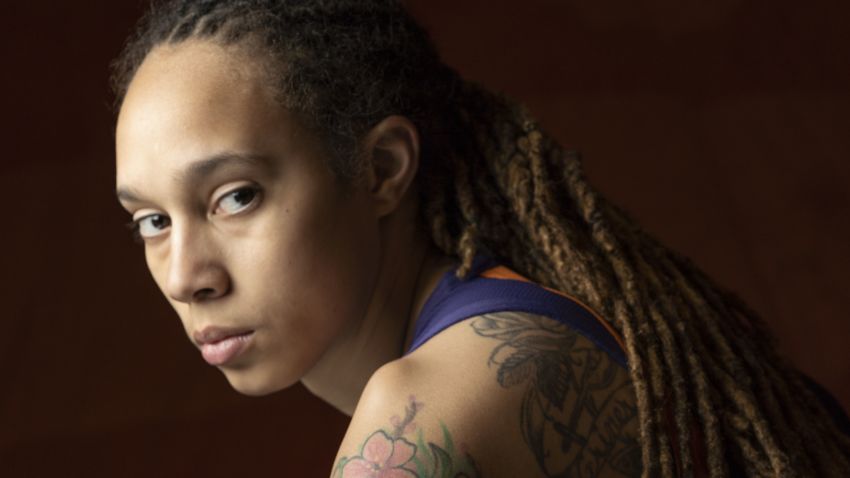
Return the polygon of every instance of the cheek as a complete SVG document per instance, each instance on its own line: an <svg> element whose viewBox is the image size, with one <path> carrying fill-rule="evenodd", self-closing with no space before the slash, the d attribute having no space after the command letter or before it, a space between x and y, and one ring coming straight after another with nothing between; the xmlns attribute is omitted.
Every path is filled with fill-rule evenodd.
<svg viewBox="0 0 850 478"><path fill-rule="evenodd" d="M369 298L377 274L379 243L377 226L371 223L369 218L362 208L357 208L356 203L349 207L343 207L333 211L333 220L325 221L317 235L319 239L313 245L317 271L321 271L322 287L329 307L356 309L356 313L350 310L339 310L335 312L344 315L362 315L363 300Z"/></svg>
<svg viewBox="0 0 850 478"><path fill-rule="evenodd" d="M304 340L323 342L330 340L342 327L363 316L377 275L378 245L377 227L370 223L362 208L339 203L313 209L309 214L285 213L266 233L266 240L261 252L253 260L258 276L253 278L255 290L272 303L275 310L272 315L284 318L282 326L296 328L294 332Z"/></svg>

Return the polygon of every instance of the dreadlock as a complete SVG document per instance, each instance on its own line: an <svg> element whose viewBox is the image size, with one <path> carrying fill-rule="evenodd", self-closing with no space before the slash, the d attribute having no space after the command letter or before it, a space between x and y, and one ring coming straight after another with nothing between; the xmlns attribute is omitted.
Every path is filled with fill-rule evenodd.
<svg viewBox="0 0 850 478"><path fill-rule="evenodd" d="M693 432L703 437L710 477L727 477L726 451L743 464L748 476L850 476L850 440L837 427L801 374L776 352L776 341L763 320L731 291L713 282L691 262L646 233L627 212L606 200L586 181L579 152L562 148L545 132L521 105L464 79L442 62L423 29L393 0L172 0L152 4L113 66L112 80L118 109L137 68L153 48L196 38L231 45L258 41L261 53L277 66L275 80L280 102L323 139L330 154L329 166L339 178L355 182L359 176L358 138L391 113L404 115L416 124L423 142L419 173L421 225L441 252L459 259L458 278L467 276L476 253L485 252L538 283L573 295L592 307L622 335L637 401L644 476L693 476L695 464L689 444ZM665 427L665 410L672 408L672 431Z"/></svg>

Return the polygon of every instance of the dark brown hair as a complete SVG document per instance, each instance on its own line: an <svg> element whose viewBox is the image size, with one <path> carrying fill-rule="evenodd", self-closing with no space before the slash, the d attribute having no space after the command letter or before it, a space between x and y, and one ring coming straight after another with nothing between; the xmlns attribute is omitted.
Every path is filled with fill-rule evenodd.
<svg viewBox="0 0 850 478"><path fill-rule="evenodd" d="M458 276L466 275L476 252L486 252L534 281L573 295L590 305L623 336L639 412L644 476L674 475L673 446L679 452L683 475L691 475L694 464L689 442L693 420L704 438L711 477L727 476L726 450L740 459L749 476L850 476L849 443L805 382L806 378L776 352L774 339L762 319L732 292L715 283L686 258L667 247L641 229L627 212L605 200L585 179L579 153L561 148L519 104L464 80L442 62L424 31L395 0L179 0L154 3L114 65L113 82L118 108L139 64L154 47L195 38L231 45L251 39L276 68L281 103L323 139L330 152L332 170L345 181L358 179L358 139L388 114L404 115L415 123L422 139L422 159L417 178L421 193L421 221L438 249L461 260ZM676 439L664 428L663 403L672 400Z"/></svg>

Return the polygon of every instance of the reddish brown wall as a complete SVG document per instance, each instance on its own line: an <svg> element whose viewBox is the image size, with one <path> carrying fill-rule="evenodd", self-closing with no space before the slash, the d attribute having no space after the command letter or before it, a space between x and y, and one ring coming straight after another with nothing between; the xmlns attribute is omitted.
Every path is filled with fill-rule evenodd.
<svg viewBox="0 0 850 478"><path fill-rule="evenodd" d="M524 100L551 133L584 153L589 177L609 197L634 213L650 231L692 258L719 281L739 291L774 327L788 356L827 387L850 409L850 371L848 281L850 150L850 46L843 8L789 1L639 2L533 0L484 2L416 0L411 9L430 28L447 61L468 77ZM238 396L189 346L176 319L146 273L141 253L121 225L126 219L113 197L111 119L107 107L106 67L139 10L129 2L51 2L49 7L20 2L2 14L3 153L0 163L0 202L3 206L0 353L0 475L9 476L177 476L279 471L282 476L325 476L346 420L299 387L261 399Z"/></svg>

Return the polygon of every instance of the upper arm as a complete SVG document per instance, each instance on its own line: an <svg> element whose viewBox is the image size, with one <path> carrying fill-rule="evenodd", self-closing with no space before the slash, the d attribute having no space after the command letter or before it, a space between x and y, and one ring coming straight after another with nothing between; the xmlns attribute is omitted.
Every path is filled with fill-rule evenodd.
<svg viewBox="0 0 850 478"><path fill-rule="evenodd" d="M396 467L396 476L469 476L640 476L640 462L635 399L627 371L586 337L549 318L521 312L499 312L470 318L445 330L408 357L385 366L374 375L361 398L337 458L334 476L379 476L370 474L358 475L353 472L362 465ZM433 473L437 470L446 471L447 475Z"/></svg>
<svg viewBox="0 0 850 478"><path fill-rule="evenodd" d="M384 366L373 375L360 399L338 453L332 473L333 478L406 477L481 476L463 440L458 442L457 430L463 427L464 420L454 416L441 399L442 393L433 393L433 385L424 380L415 362L402 360Z"/></svg>

